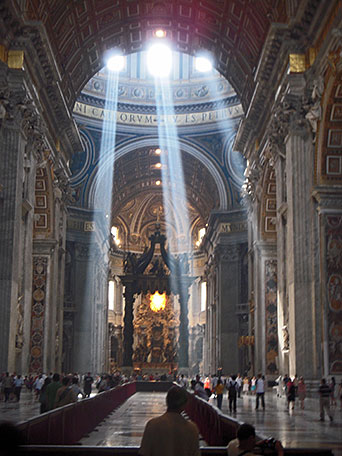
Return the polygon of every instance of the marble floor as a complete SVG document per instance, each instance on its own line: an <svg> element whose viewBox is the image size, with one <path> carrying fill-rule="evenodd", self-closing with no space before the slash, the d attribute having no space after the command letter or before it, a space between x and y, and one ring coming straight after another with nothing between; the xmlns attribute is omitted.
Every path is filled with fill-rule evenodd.
<svg viewBox="0 0 342 456"><path fill-rule="evenodd" d="M239 399L237 413L232 415L240 422L247 422L253 424L258 431L259 435L266 437L272 436L282 441L283 445L289 447L332 448L335 456L342 456L342 412L339 407L334 409L334 419L332 423L328 420L324 422L319 422L319 407L318 400L312 399L306 399L305 410L296 409L291 415L287 410L285 400L270 393L266 396L266 410L255 410L255 397L245 396ZM165 393L137 393L114 412L88 437L82 439L80 443L87 445L116 446L139 446L146 422L151 418L159 415L165 411ZM229 415L226 395L223 402L222 413ZM215 405L215 399L210 399L211 404ZM201 442L200 446L206 446L205 442Z"/></svg>
<svg viewBox="0 0 342 456"><path fill-rule="evenodd" d="M282 441L283 445L287 447L332 448L335 456L342 456L342 412L339 405L333 409L334 421L319 422L319 408L318 399L305 399L305 410L295 409L293 413L288 413L284 398L278 398L272 393L267 393L266 398L266 410L255 410L255 397L246 396L238 400L237 414L231 415L240 422L247 422L252 424L256 427L258 434L267 437L272 436ZM162 414L165 410L165 393L136 393L121 406L108 416L89 436L83 438L80 443L84 445L113 446L139 446L146 422L151 418ZM30 393L24 391L20 403L0 403L0 419L18 422L28 419L39 414L39 404ZM229 415L226 395L223 402L222 413ZM215 400L210 398L210 403L215 404ZM205 442L200 442L200 446L206 446Z"/></svg>

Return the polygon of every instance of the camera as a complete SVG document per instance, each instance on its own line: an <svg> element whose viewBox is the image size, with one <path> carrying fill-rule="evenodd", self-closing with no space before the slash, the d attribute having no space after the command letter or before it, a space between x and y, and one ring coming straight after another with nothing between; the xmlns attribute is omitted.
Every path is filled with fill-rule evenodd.
<svg viewBox="0 0 342 456"><path fill-rule="evenodd" d="M260 444L261 453L264 454L272 454L275 449L276 443L277 442L276 439L272 438L268 438L260 443L259 446Z"/></svg>
<svg viewBox="0 0 342 456"><path fill-rule="evenodd" d="M265 446L268 448L273 448L271 449L275 448L276 442L277 441L273 438L270 438L265 441Z"/></svg>

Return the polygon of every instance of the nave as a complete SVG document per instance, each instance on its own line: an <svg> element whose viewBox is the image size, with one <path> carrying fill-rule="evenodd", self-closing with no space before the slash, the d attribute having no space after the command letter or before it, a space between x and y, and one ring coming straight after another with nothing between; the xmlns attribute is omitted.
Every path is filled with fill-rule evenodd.
<svg viewBox="0 0 342 456"><path fill-rule="evenodd" d="M331 424L327 419L323 423L319 421L319 404L318 399L305 399L305 410L295 409L292 415L286 410L285 398L278 398L270 391L266 396L266 411L255 410L255 396L245 396L238 399L237 412L232 417L240 422L247 422L253 424L256 428L259 436L273 437L282 441L284 447L291 448L297 447L316 448L331 448L336 456L342 456L341 432L342 428L342 413L339 403L334 410L334 420ZM86 446L139 446L145 426L148 420L161 414L165 411L165 393L154 393L138 392L131 397L106 418L89 436L83 438L80 443ZM39 414L39 403L30 397L28 393L24 393L21 403L0 404L0 414L3 419L19 422ZM225 394L222 409L222 413L229 416L227 397ZM211 398L209 402L215 405L215 400ZM205 442L201 441L199 446L206 446Z"/></svg>

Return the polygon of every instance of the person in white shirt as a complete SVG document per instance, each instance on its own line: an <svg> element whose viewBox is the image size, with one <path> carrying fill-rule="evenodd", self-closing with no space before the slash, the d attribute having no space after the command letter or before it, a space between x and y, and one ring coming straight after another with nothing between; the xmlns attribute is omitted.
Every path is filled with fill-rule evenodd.
<svg viewBox="0 0 342 456"><path fill-rule="evenodd" d="M239 399L241 397L242 385L242 377L238 373L236 380L238 387L238 395Z"/></svg>
<svg viewBox="0 0 342 456"><path fill-rule="evenodd" d="M22 380L20 373L14 380L13 384L14 386L14 394L16 397L18 403L20 400L20 396L22 387L24 383L23 378Z"/></svg>
<svg viewBox="0 0 342 456"><path fill-rule="evenodd" d="M261 403L264 411L265 409L265 403L264 399L265 389L265 383L264 378L260 372L256 381L256 410L258 409L259 405L259 401L261 398Z"/></svg>

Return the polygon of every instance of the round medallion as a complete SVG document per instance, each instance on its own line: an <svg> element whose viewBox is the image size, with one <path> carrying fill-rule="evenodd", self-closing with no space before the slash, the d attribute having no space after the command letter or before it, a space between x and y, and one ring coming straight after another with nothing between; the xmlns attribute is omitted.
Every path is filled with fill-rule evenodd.
<svg viewBox="0 0 342 456"><path fill-rule="evenodd" d="M33 292L33 296L34 300L39 302L43 300L45 296L45 295L44 291L40 288L38 288Z"/></svg>

